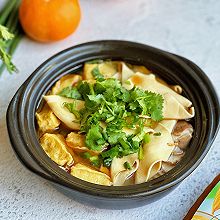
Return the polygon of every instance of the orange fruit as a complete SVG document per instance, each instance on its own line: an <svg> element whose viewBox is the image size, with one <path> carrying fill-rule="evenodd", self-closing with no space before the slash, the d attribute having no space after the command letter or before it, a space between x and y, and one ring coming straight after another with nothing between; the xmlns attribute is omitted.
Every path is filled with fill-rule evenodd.
<svg viewBox="0 0 220 220"><path fill-rule="evenodd" d="M75 31L80 21L81 15L80 7L78 0L22 0L19 10L19 16L20 22L26 34L35 40L43 42L48 42L60 40L65 38Z"/></svg>

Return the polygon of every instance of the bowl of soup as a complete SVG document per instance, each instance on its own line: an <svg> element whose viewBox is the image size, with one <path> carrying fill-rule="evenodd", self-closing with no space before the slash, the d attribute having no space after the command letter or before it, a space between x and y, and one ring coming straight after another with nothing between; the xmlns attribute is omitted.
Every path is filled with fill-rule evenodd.
<svg viewBox="0 0 220 220"><path fill-rule="evenodd" d="M26 81L16 93L9 105L7 113L7 123L9 135L13 149L20 160L28 169L51 182L54 186L65 194L78 201L101 208L120 209L137 207L158 200L170 192L196 168L208 152L215 137L219 126L219 102L215 91L210 81L203 71L192 62L182 57L146 45L124 41L96 41L79 45L60 52L43 63Z"/></svg>

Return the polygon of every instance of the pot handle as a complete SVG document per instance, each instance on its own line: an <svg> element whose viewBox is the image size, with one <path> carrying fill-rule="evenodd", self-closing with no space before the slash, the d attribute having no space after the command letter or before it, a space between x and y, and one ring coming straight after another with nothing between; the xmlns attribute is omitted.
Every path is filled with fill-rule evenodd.
<svg viewBox="0 0 220 220"><path fill-rule="evenodd" d="M11 101L8 107L6 116L7 126L8 133L11 144L12 147L17 157L24 166L31 171L47 180L54 183L61 184L62 180L56 178L44 171L44 169L40 167L40 165L36 163L36 161L32 158L30 154L27 150L20 134L19 135L18 122L17 117L18 117L17 113L17 109L19 101L19 97L22 91L23 87L21 87L17 92ZM62 185L65 184L66 183L62 183Z"/></svg>

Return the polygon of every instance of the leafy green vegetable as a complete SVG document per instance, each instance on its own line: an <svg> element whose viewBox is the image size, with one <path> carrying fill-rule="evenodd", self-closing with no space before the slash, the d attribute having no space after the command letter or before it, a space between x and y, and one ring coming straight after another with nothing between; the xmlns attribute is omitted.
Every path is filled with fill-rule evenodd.
<svg viewBox="0 0 220 220"><path fill-rule="evenodd" d="M122 157L134 153L138 153L139 159L143 158L143 152L142 143L150 143L150 135L145 133L144 128L146 125L150 125L152 121L157 121L162 120L163 99L161 95L140 89L140 88L135 87L130 90L124 88L119 80L111 78L105 80L97 68L94 68L93 73L97 81L93 83L85 81L80 82L74 91L69 88L63 89L62 94L69 97L71 96L76 98L76 94L85 101L85 107L78 112L76 112L73 104L65 106L76 115L79 114L81 126L81 132L86 133L86 138L85 142L87 147L91 150L96 151L102 151L98 157L89 156L87 155L91 163L97 166L101 163L105 166L109 167L111 164L114 157ZM124 132L124 128L129 129L133 129L134 132L131 134ZM139 115L145 115L151 118L141 117Z"/></svg>
<svg viewBox="0 0 220 220"><path fill-rule="evenodd" d="M68 87L67 87L62 90L58 95L69 98L81 100L82 98L81 94L79 92L76 87L70 87L72 86Z"/></svg>
<svg viewBox="0 0 220 220"><path fill-rule="evenodd" d="M100 73L98 66L96 67L92 70L92 75L96 78L94 79L100 80L102 80L100 81L104 80L104 76Z"/></svg>
<svg viewBox="0 0 220 220"><path fill-rule="evenodd" d="M18 14L18 10L20 5L21 0L6 0L4 6L0 12L0 26L1 24L0 31L0 58L3 62L0 62L0 76L6 67L9 73L16 72L18 71L14 64L12 63L11 59L12 55L14 52L23 35L23 32L19 22Z"/></svg>
<svg viewBox="0 0 220 220"><path fill-rule="evenodd" d="M133 102L130 103L130 109L142 115L146 115L151 117L154 121L158 121L162 120L163 116L162 115L163 103L163 99L162 95L147 91L141 90L140 88L134 87L131 92L131 97Z"/></svg>
<svg viewBox="0 0 220 220"><path fill-rule="evenodd" d="M117 157L119 153L119 148L117 145L113 147L108 150L103 152L100 154L103 159L103 162L104 166L109 167L110 167L112 161L114 157Z"/></svg>
<svg viewBox="0 0 220 220"><path fill-rule="evenodd" d="M80 93L84 100L86 100L87 99L87 95L91 94L90 93L90 88L89 83L85 82L86 81L82 81L77 85L77 89L79 93Z"/></svg>
<svg viewBox="0 0 220 220"><path fill-rule="evenodd" d="M9 32L8 30L9 29L1 25L0 26L0 38L2 38L4 40L8 40L13 39L14 35Z"/></svg>
<svg viewBox="0 0 220 220"><path fill-rule="evenodd" d="M89 158L92 165L96 167L100 167L101 165L101 161L99 157L97 156L93 156Z"/></svg>
<svg viewBox="0 0 220 220"><path fill-rule="evenodd" d="M101 151L103 147L103 146L105 143L105 139L103 137L101 132L100 131L100 126L98 125L92 125L88 132L86 136L86 140L85 142L87 147L92 150L97 151Z"/></svg>
<svg viewBox="0 0 220 220"><path fill-rule="evenodd" d="M85 159L89 159L91 156L92 155L88 152L84 152L83 154L82 152L80 156Z"/></svg>
<svg viewBox="0 0 220 220"><path fill-rule="evenodd" d="M75 115L77 119L80 119L81 117L80 113L78 113L80 112L76 110L76 103L75 102L73 103L69 103L65 102L64 104L63 102L64 107L66 107L69 111Z"/></svg>
<svg viewBox="0 0 220 220"><path fill-rule="evenodd" d="M101 158L98 156L97 155L93 156L88 152L85 152L81 154L81 157L85 158L83 159L88 159L91 164L96 167L100 167L102 162Z"/></svg>
<svg viewBox="0 0 220 220"><path fill-rule="evenodd" d="M14 35L9 32L7 28L1 25L0 26L0 58L6 66L8 71L11 73L15 71L17 71L17 69L13 63L12 64L11 57L7 51L8 41L12 40L14 36Z"/></svg>

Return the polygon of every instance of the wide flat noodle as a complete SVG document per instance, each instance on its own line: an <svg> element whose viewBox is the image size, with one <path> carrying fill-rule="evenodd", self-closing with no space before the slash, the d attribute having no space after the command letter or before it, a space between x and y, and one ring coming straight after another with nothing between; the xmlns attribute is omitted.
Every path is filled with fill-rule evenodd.
<svg viewBox="0 0 220 220"><path fill-rule="evenodd" d="M152 72L144 66L134 65L133 64L132 69L134 72L139 72L145 74L149 74Z"/></svg>
<svg viewBox="0 0 220 220"><path fill-rule="evenodd" d="M143 89L161 94L165 94L166 93L170 94L176 98L182 105L186 107L189 107L193 104L188 99L180 95L174 91L170 88L160 83L156 80L156 76L153 74L145 74L137 72L128 80L133 84Z"/></svg>
<svg viewBox="0 0 220 220"><path fill-rule="evenodd" d="M84 80L88 80L96 78L93 75L92 71L97 68L99 71L104 77L105 78L118 78L120 79L119 71L120 67L120 62L114 61L105 61L107 62L95 63L85 63L83 71L83 75L82 75Z"/></svg>
<svg viewBox="0 0 220 220"><path fill-rule="evenodd" d="M195 111L194 112L194 107L191 107L192 103L191 101L177 93L167 86L157 81L157 80L154 74L144 74L137 72L127 80L131 83L129 84L124 83L123 86L128 89L132 89L134 85L141 88L141 89L161 94L164 98L164 102L163 117L166 119L188 119L194 117Z"/></svg>
<svg viewBox="0 0 220 220"><path fill-rule="evenodd" d="M121 73L122 77L121 75L122 82L122 86L124 84L126 84L126 82L129 78L133 76L134 72L134 71L127 66L123 61L122 64Z"/></svg>
<svg viewBox="0 0 220 220"><path fill-rule="evenodd" d="M45 133L40 140L40 143L43 149L50 158L59 165L62 166L67 165L65 164L69 165L73 164L73 158L71 154L72 153L71 151L66 144L63 136L59 134L53 134Z"/></svg>
<svg viewBox="0 0 220 220"><path fill-rule="evenodd" d="M145 66L141 66L133 65L132 68L129 68L126 63L122 62L121 63L121 75L122 75L121 77L122 85L127 83L126 81L131 77L137 72L139 72L145 74L149 74L151 73L150 70L148 70Z"/></svg>
<svg viewBox="0 0 220 220"><path fill-rule="evenodd" d="M142 160L140 160L139 166L135 174L135 183L137 184L142 183L147 181L152 177L160 170L162 161L167 161L173 150L175 145L173 139L171 135L171 130L172 132L174 125L175 127L175 120L172 124L170 121L162 121L162 123L159 123L155 129L155 132L160 132L161 134L160 136L156 136L152 134L150 136L150 142L146 144L143 144L143 155L144 155Z"/></svg>
<svg viewBox="0 0 220 220"><path fill-rule="evenodd" d="M74 166L71 167L71 175L88 182L96 184L109 186L113 184L112 183L111 180L109 176L101 172L99 172L86 166L82 164L79 163Z"/></svg>
<svg viewBox="0 0 220 220"><path fill-rule="evenodd" d="M171 134L173 130L176 125L177 121L178 120L163 120L159 122L161 124L159 125L163 125Z"/></svg>
<svg viewBox="0 0 220 220"><path fill-rule="evenodd" d="M44 98L49 106L53 112L65 125L71 129L78 130L80 129L80 123L77 119L75 115L68 110L64 105L64 103L74 103L75 105L75 110L77 110L77 111L83 108L84 108L84 101L71 99L72 98L67 98L56 95L47 95L49 96L44 96Z"/></svg>
<svg viewBox="0 0 220 220"><path fill-rule="evenodd" d="M164 99L163 114L163 118L168 119L189 119L193 117L194 117L195 113L194 107L186 108L180 103L178 101L175 97L167 93L165 94L163 94Z"/></svg>
<svg viewBox="0 0 220 220"><path fill-rule="evenodd" d="M138 127L133 129L131 128L123 127L122 130L122 131L127 135L125 136L136 135L139 131ZM154 130L153 129L146 126L143 128L143 129L145 133L154 132Z"/></svg>
<svg viewBox="0 0 220 220"><path fill-rule="evenodd" d="M134 153L127 156L125 156L121 158L114 158L111 165L111 175L114 187L115 186L120 186L124 184L127 179L136 171L139 165L138 153ZM131 168L132 169L127 169L124 167L124 163L125 163L127 162L130 164Z"/></svg>

